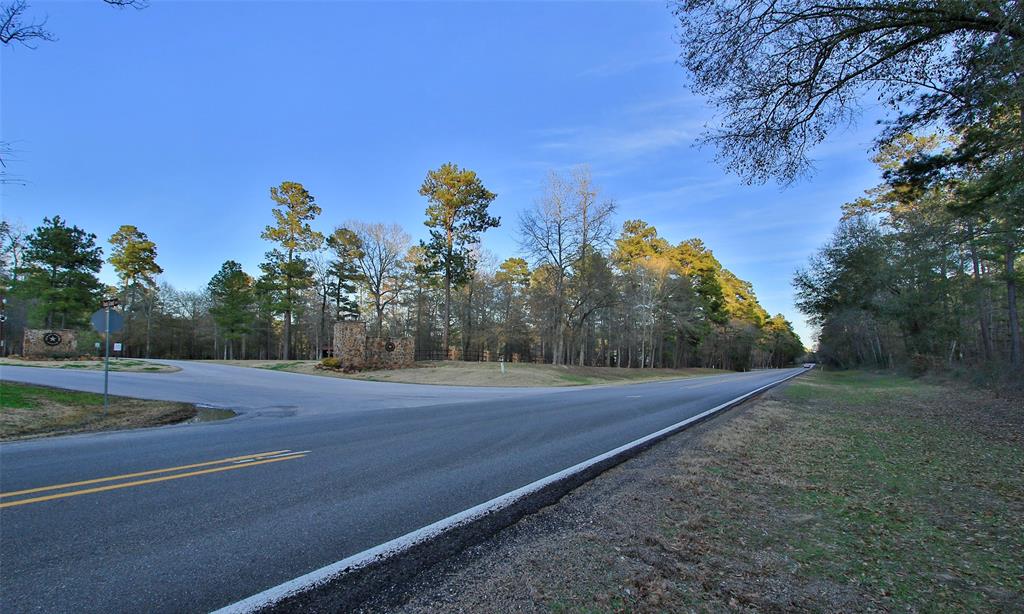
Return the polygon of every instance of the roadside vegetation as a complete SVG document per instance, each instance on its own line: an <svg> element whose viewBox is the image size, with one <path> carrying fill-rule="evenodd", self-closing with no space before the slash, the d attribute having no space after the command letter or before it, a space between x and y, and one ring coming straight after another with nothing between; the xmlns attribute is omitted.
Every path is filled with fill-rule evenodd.
<svg viewBox="0 0 1024 614"><path fill-rule="evenodd" d="M493 610L565 612L686 611L1018 611L1024 601L1024 529L1024 419L1020 399L999 398L921 380L859 372L813 372L714 421L666 441L565 497L561 502L525 520L417 580L412 591L386 606L406 612Z"/></svg>
<svg viewBox="0 0 1024 614"><path fill-rule="evenodd" d="M109 237L109 257L96 236L56 215L30 230L0 220L0 288L8 297L7 346L19 351L24 328L85 328L102 295L116 290L126 324L113 340L124 343L125 357L278 359L283 360L322 359L331 352L335 322L363 317L374 337L413 337L419 359L524 362L585 367L752 369L790 364L805 352L802 343L782 314L771 315L759 302L752 285L729 270L699 238L666 237L640 218L616 222L614 201L601 193L584 166L564 175L550 173L535 206L520 213L518 233L523 252L500 261L481 250L482 234L501 222L487 212L495 197L472 170L448 164L428 172L419 192L426 200L427 238L417 243L401 226L353 220L332 229L314 227L323 210L305 185L287 181L270 189L269 223L260 236L271 248L255 276L231 259L222 264L203 289L188 291L158 283L157 245L140 228L125 224ZM117 288L105 289L96 276L106 259L120 279Z"/></svg>
<svg viewBox="0 0 1024 614"><path fill-rule="evenodd" d="M15 366L76 370L99 371L104 371L104 362L100 359L78 360L32 360L8 357L0 358L0 367L8 365ZM111 358L109 366L110 371L129 372L167 373L180 371L181 369L171 365L134 359Z"/></svg>
<svg viewBox="0 0 1024 614"><path fill-rule="evenodd" d="M318 361L214 360L205 362L323 376L386 382L470 386L566 386L623 383L719 375L732 372L713 369L692 368L686 369L623 369L598 367L559 366L524 363L507 363L503 374L499 362L419 361L414 368L346 373L318 368Z"/></svg>
<svg viewBox="0 0 1024 614"><path fill-rule="evenodd" d="M0 381L0 440L5 440L93 431L114 430L173 424L197 417L198 410L193 404L146 400L111 396L109 412L104 412L103 395L31 385Z"/></svg>

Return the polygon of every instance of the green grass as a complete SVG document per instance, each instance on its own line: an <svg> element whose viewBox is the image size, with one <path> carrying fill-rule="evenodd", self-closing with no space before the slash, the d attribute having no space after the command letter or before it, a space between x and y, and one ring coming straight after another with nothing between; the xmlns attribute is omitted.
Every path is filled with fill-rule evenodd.
<svg viewBox="0 0 1024 614"><path fill-rule="evenodd" d="M181 422L198 416L196 406L186 403L146 400L113 396L107 409L101 394L65 390L40 386L0 381L0 440L64 434L78 432L147 427ZM221 419L235 414L212 412L200 417L205 420Z"/></svg>
<svg viewBox="0 0 1024 614"><path fill-rule="evenodd" d="M876 374L854 371L833 371L827 372L817 371L810 377L800 377L786 388L786 398L793 401L831 401L844 403L871 404L906 395L916 396L935 391L935 387L917 380L892 374Z"/></svg>
<svg viewBox="0 0 1024 614"><path fill-rule="evenodd" d="M867 586L893 601L901 609L927 603L936 611L990 609L993 594L1009 593L1024 594L1021 553L1024 548L1024 529L1020 523L1021 495L1024 490L1024 448L992 441L976 431L929 414L929 407L942 403L942 388L901 377L860 373L819 373L810 378L799 378L784 393L801 410L801 431L807 442L778 450L778 441L767 441L758 452L775 457L786 455L787 462L810 487L789 492L784 504L820 518L791 544L791 556L810 574Z"/></svg>
<svg viewBox="0 0 1024 614"><path fill-rule="evenodd" d="M38 407L40 400L45 399L66 405L85 407L101 406L103 402L102 395L91 393L79 392L7 382L0 382L0 408L21 409L32 409Z"/></svg>

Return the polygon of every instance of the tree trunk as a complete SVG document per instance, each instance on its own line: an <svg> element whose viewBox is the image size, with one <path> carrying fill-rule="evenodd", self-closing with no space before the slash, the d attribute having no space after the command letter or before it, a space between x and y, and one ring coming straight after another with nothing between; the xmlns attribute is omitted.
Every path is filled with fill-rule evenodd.
<svg viewBox="0 0 1024 614"><path fill-rule="evenodd" d="M319 359L323 358L323 346L326 345L327 334L326 315L328 288L323 286L320 320L320 329L318 337L318 345L316 349L316 358Z"/></svg>
<svg viewBox="0 0 1024 614"><path fill-rule="evenodd" d="M445 299L444 318L442 336L442 342L444 355L444 359L447 359L449 352L450 324L451 322L450 314L452 277L453 231L450 225L446 229L446 249L445 272Z"/></svg>
<svg viewBox="0 0 1024 614"><path fill-rule="evenodd" d="M289 356L291 339L291 325L292 313L291 309L287 309L284 313L285 319L283 329L283 333L282 360L289 360Z"/></svg>
<svg viewBox="0 0 1024 614"><path fill-rule="evenodd" d="M1011 345L1011 364L1018 369L1022 366L1021 334L1016 301L1016 282L1015 263L1016 249L1012 242L1008 247L1006 257L1007 293L1008 291L1007 303Z"/></svg>
<svg viewBox="0 0 1024 614"><path fill-rule="evenodd" d="M559 365L563 364L565 326L564 321L560 318L556 331L555 347L552 362L553 365Z"/></svg>
<svg viewBox="0 0 1024 614"><path fill-rule="evenodd" d="M450 271L446 270L445 287L445 295L444 318L442 334L442 346L444 354L443 359L447 359L449 354L450 313L451 293L451 282Z"/></svg>
<svg viewBox="0 0 1024 614"><path fill-rule="evenodd" d="M149 304L147 307L147 312L145 348L145 357L150 359L151 347L151 329L153 305Z"/></svg>
<svg viewBox="0 0 1024 614"><path fill-rule="evenodd" d="M972 268L978 294L977 299L977 306L979 313L979 326L984 360L987 362L991 361L994 353L993 343L990 334L990 325L991 316L985 294L987 290L983 285L981 275L980 264L973 238L973 229L971 229L972 239L969 245Z"/></svg>

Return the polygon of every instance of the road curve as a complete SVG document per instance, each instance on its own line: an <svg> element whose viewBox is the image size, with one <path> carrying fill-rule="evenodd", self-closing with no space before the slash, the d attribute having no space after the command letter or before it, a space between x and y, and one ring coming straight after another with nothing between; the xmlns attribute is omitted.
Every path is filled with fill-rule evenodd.
<svg viewBox="0 0 1024 614"><path fill-rule="evenodd" d="M202 612L220 607L426 525L636 439L792 374L794 370L767 371L633 385L535 389L424 386L367 382L177 361L183 370L174 374L112 373L113 394L194 402L237 409L242 416L228 421L0 444L0 612ZM86 390L102 389L102 374L3 366L0 378Z"/></svg>

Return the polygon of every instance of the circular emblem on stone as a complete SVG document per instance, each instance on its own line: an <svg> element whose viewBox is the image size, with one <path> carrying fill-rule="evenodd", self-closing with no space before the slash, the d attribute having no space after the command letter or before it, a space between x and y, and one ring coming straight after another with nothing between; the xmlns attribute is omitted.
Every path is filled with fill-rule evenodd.
<svg viewBox="0 0 1024 614"><path fill-rule="evenodd" d="M48 346L56 346L60 344L62 340L61 334L51 332L44 334L43 339L44 344Z"/></svg>
<svg viewBox="0 0 1024 614"><path fill-rule="evenodd" d="M389 342L386 342L384 347L387 352L393 352L396 348L395 343L391 341L387 341Z"/></svg>

